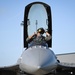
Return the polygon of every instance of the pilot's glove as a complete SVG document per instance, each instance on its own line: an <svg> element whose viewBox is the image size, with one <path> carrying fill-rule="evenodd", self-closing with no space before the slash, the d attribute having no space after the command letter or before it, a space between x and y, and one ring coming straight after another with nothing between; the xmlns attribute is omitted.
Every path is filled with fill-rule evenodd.
<svg viewBox="0 0 75 75"><path fill-rule="evenodd" d="M38 35L34 32L34 33L32 37L33 38L34 38Z"/></svg>

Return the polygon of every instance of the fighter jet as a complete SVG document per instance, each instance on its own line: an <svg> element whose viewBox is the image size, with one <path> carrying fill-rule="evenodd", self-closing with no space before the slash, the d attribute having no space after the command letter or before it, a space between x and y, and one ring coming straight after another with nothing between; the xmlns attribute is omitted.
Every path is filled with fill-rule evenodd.
<svg viewBox="0 0 75 75"><path fill-rule="evenodd" d="M29 44L30 43L26 42L26 38L30 35L30 31L32 33L38 29L36 28L44 27L42 28L48 29L48 31L51 35L52 37L52 21L51 12L51 8L48 4L41 2L34 2L29 4L25 7L25 9L24 20L22 24L23 24L24 28L24 47L25 49L22 54L17 61L17 64L10 66L8 66L0 67L0 75L65 75L63 74L70 75L75 75L75 59L73 59L75 55L75 53L64 54L60 54L56 55L50 48L52 47L52 39L45 43L46 44L45 46L39 45L29 46Z"/></svg>

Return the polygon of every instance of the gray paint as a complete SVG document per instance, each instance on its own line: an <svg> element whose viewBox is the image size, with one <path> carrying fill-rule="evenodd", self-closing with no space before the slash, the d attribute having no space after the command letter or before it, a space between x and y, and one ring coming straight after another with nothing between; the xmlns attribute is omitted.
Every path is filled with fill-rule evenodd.
<svg viewBox="0 0 75 75"><path fill-rule="evenodd" d="M75 53L65 53L67 54L63 54L57 55L57 57L60 61L61 62L70 63L72 63L70 64L75 63Z"/></svg>
<svg viewBox="0 0 75 75"><path fill-rule="evenodd" d="M19 60L20 68L21 70L31 74L39 75L42 74L40 75L45 74L46 74L56 69L57 65L57 61L55 56L53 52L49 49L47 47L39 46L34 46L31 48L32 47L29 48L25 51L23 53Z"/></svg>

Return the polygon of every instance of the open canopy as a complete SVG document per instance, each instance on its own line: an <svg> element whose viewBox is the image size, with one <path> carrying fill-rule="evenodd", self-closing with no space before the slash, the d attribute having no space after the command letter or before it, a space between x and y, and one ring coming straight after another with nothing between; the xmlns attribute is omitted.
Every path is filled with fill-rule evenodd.
<svg viewBox="0 0 75 75"><path fill-rule="evenodd" d="M50 6L48 4L41 2L34 2L29 4L25 7L24 20L24 47L28 47L28 43L26 42L26 38L30 35L31 35L35 32L36 32L37 29L41 27L45 28L43 29L48 29L48 31L51 35L52 37L52 24L51 11ZM48 43L48 47L52 47L52 38L51 40L46 43Z"/></svg>

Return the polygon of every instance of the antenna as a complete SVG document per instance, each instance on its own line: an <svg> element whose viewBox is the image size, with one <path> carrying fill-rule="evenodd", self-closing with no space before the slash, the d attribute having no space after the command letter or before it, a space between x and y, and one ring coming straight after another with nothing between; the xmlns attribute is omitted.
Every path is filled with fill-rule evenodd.
<svg viewBox="0 0 75 75"><path fill-rule="evenodd" d="M37 19L35 23L36 27L36 33L37 31L37 26L38 22Z"/></svg>

